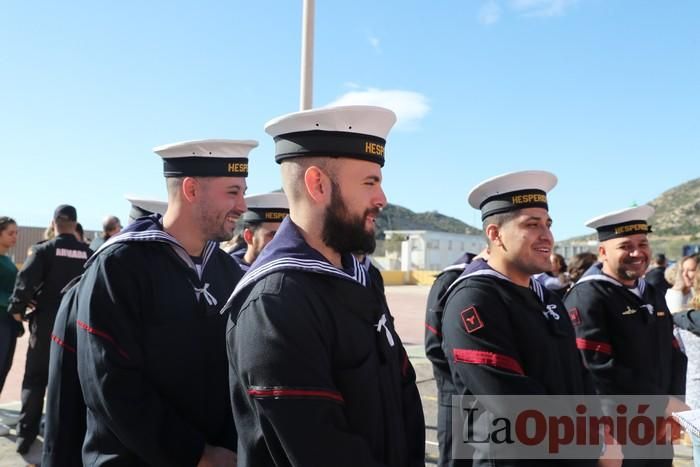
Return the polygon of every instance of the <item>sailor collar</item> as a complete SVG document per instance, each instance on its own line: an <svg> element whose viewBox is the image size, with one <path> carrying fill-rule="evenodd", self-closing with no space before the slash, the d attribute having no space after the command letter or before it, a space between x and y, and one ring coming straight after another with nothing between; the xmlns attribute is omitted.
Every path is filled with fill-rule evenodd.
<svg viewBox="0 0 700 467"><path fill-rule="evenodd" d="M451 292L458 283L471 277L484 276L494 277L514 284L514 282L506 276L495 270L485 261L474 261L464 267L464 272L451 284L445 293L445 297ZM529 283L529 287L535 294L539 298L540 302L545 303L545 294L542 284L535 280L531 276Z"/></svg>
<svg viewBox="0 0 700 467"><path fill-rule="evenodd" d="M138 219L100 246L84 265L86 269L97 256L112 245L120 243L147 242L163 243L169 245L177 255L197 276L200 281L209 259L219 246L216 242L212 241L207 242L203 251L201 264L199 268L182 245L177 239L165 231L162 224L163 218L159 213ZM217 305L217 300L208 290L209 284L205 283L203 287L199 288L192 284L198 299L200 294L203 293L208 304Z"/></svg>
<svg viewBox="0 0 700 467"><path fill-rule="evenodd" d="M237 285L222 312L222 313L230 306L237 295L244 289L272 273L285 270L294 270L331 276L341 279L355 282L363 286L367 286L367 268L351 254L342 254L343 269L338 268L332 264L319 252L307 244L298 228L288 216L282 222L275 236L267 245L248 271Z"/></svg>
<svg viewBox="0 0 700 467"><path fill-rule="evenodd" d="M591 281L598 281L607 282L629 291L641 299L643 296L647 286L644 278L638 278L635 287L630 287L626 286L614 278L606 274L602 270L602 263L596 263L588 269L575 285Z"/></svg>

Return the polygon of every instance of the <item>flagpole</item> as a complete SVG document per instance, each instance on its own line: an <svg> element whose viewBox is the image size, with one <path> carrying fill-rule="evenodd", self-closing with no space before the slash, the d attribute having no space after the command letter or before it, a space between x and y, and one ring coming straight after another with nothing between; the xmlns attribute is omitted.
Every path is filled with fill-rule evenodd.
<svg viewBox="0 0 700 467"><path fill-rule="evenodd" d="M302 27L301 62L300 97L300 110L304 110L311 109L313 104L313 57L314 35L315 0L303 0Z"/></svg>

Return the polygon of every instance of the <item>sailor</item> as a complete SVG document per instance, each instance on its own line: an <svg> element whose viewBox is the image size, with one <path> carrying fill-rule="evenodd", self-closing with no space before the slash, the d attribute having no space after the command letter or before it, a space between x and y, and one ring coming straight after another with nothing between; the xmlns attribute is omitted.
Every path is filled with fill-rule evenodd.
<svg viewBox="0 0 700 467"><path fill-rule="evenodd" d="M242 224L241 235L245 242L246 248L234 249L231 254L243 271L247 271L266 245L272 240L280 224L290 211L286 195L280 191L266 194L246 196L246 202L248 209L238 222Z"/></svg>
<svg viewBox="0 0 700 467"><path fill-rule="evenodd" d="M585 226L596 229L599 241L598 252L601 262L593 265L565 296L565 303L576 330L576 342L591 373L598 393L604 395L632 395L653 396L643 400L650 405L649 416L669 416L673 412L687 410L687 406L681 399L685 392L686 359L673 335L673 319L663 299L643 277L650 262L651 252L648 235L651 230L648 220L654 213L652 206L645 205L612 212L592 219ZM674 451L669 443L649 451L655 460L626 459L624 465L671 466Z"/></svg>
<svg viewBox="0 0 700 467"><path fill-rule="evenodd" d="M18 425L17 452L23 454L28 452L39 432L44 403L44 397L48 382L51 334L61 299L61 291L73 278L81 274L85 263L93 252L87 245L77 240L75 233L77 218L77 210L71 205L59 205L54 212L53 221L54 237L35 246L31 255L18 273L13 293L9 301L8 311L17 321L28 320L30 333L24 376L22 383L22 406ZM36 305L33 311L25 316L26 309L35 301Z"/></svg>
<svg viewBox="0 0 700 467"><path fill-rule="evenodd" d="M523 400L538 399L530 396L547 396L547 403L566 416L574 416L570 395L589 394L593 392L592 383L576 348L573 327L560 299L542 286L531 276L550 268L550 257L554 244L548 207L547 193L556 185L557 178L551 173L542 171L521 171L494 177L479 184L468 195L470 206L481 210L483 229L488 241L488 261L473 261L451 285L444 297L442 330L444 351L451 371L455 396L473 396L475 407L479 409L477 422L472 425L471 417L464 419L464 431L460 430L459 437L483 426L482 422L493 417L512 417L511 404L503 395L518 395ZM488 443L471 443L474 466L493 465L494 459L502 466L543 465L543 460L500 458L495 445ZM574 461L551 459L545 465L595 465L602 451L601 446L588 446L586 453L590 460ZM452 465L462 465L453 451Z"/></svg>
<svg viewBox="0 0 700 467"><path fill-rule="evenodd" d="M155 213L162 215L164 215L167 209L167 202L153 199L130 195L125 197L130 203L131 206L128 217L129 224L142 217L150 216Z"/></svg>
<svg viewBox="0 0 700 467"><path fill-rule="evenodd" d="M452 441L451 430L451 402L452 396L455 392L447 359L442 348L442 331L443 309L440 300L451 284L463 273L466 266L476 259L481 260L486 258L466 251L452 264L444 269L437 275L428 295L426 307L425 330L425 344L426 356L433 366L433 372L437 388L437 433L439 452L438 466L447 466L451 464Z"/></svg>
<svg viewBox="0 0 700 467"><path fill-rule="evenodd" d="M413 369L396 330L383 292L367 281L367 270L351 253L374 251L375 220L387 201L381 186L385 139L396 118L393 112L383 108L366 106L345 106L304 111L273 119L264 128L276 141L276 161L281 164L283 187L289 201L290 213L236 289L227 306L232 311L227 335L232 403L239 430L239 466L283 465L386 466L424 466L424 420Z"/></svg>
<svg viewBox="0 0 700 467"><path fill-rule="evenodd" d="M87 431L83 447L83 461L90 465L146 466L235 465L236 437L228 390L225 339L226 316L220 310L243 273L234 260L217 245L232 237L236 221L246 210L244 196L248 171L248 152L258 144L254 141L202 140L165 145L153 149L163 160L168 196L168 207L163 217L157 214L134 221L121 233L104 244L89 263L76 291L78 374L87 409Z"/></svg>
<svg viewBox="0 0 700 467"><path fill-rule="evenodd" d="M85 437L86 427L85 423L86 413L85 404L78 379L76 350L77 344L76 314L78 309L74 306L79 275L65 287L62 301L57 313L51 337L51 343L47 392L42 465L46 467L78 466L82 464L82 445ZM167 207L166 202L131 196L126 196L130 204L129 223L155 213L164 214Z"/></svg>

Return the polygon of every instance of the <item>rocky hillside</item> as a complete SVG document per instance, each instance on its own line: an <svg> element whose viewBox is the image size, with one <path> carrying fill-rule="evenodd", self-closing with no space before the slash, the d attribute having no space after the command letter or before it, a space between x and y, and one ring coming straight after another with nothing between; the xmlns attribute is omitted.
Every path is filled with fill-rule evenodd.
<svg viewBox="0 0 700 467"><path fill-rule="evenodd" d="M481 230L473 227L455 218L441 214L437 211L433 211L421 213L416 213L407 208L397 205L389 204L382 211L376 222L377 230L377 238L384 238L384 230L432 230L456 233L476 234L480 234Z"/></svg>
<svg viewBox="0 0 700 467"><path fill-rule="evenodd" d="M651 223L655 234L660 236L693 235L697 236L700 231L700 177L666 191L649 203L657 210L651 220Z"/></svg>

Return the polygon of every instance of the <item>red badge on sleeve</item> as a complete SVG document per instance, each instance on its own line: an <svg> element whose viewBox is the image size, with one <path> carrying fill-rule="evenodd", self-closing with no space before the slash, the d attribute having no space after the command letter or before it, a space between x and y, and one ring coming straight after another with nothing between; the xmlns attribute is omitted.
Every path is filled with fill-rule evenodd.
<svg viewBox="0 0 700 467"><path fill-rule="evenodd" d="M568 313L571 321L574 326L578 326L581 324L581 320L580 315L578 309L575 307L568 310Z"/></svg>
<svg viewBox="0 0 700 467"><path fill-rule="evenodd" d="M465 328L468 333L472 333L475 331L484 327L484 324L480 318L475 307L471 306L461 312L461 317L464 324Z"/></svg>

